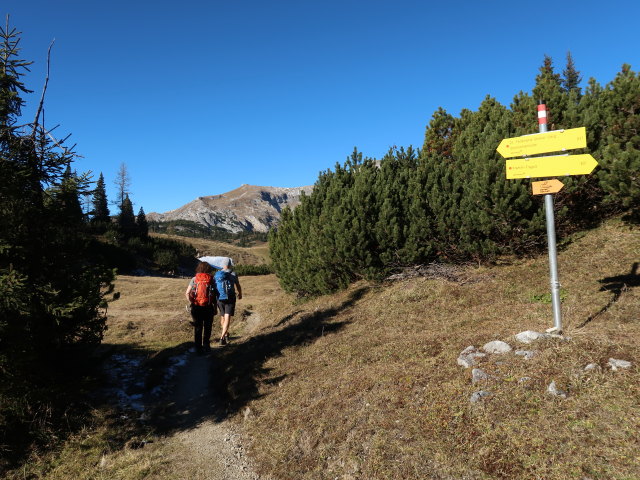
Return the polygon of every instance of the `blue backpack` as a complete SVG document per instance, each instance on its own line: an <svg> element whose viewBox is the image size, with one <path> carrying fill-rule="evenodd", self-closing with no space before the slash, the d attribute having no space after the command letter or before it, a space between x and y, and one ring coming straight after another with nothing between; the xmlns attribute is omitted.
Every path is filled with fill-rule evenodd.
<svg viewBox="0 0 640 480"><path fill-rule="evenodd" d="M231 300L235 299L235 295L234 282L230 271L221 270L216 272L214 277L219 295L218 300Z"/></svg>

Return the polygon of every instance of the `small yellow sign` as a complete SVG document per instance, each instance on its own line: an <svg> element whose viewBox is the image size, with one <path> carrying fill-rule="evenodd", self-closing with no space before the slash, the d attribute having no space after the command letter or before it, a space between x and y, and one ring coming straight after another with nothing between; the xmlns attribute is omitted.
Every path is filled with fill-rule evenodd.
<svg viewBox="0 0 640 480"><path fill-rule="evenodd" d="M528 159L515 159L506 161L506 179L512 179L564 176L571 175L583 175L591 173L598 164L594 158L588 154L580 155L535 157Z"/></svg>
<svg viewBox="0 0 640 480"><path fill-rule="evenodd" d="M521 156L527 156L545 153L563 151L573 149L586 147L586 127L563 130L559 130L504 139L500 143L497 150L504 158L509 158Z"/></svg>
<svg viewBox="0 0 640 480"><path fill-rule="evenodd" d="M533 195L540 195L551 194L559 192L564 186L562 182L556 179L550 179L552 180L531 182Z"/></svg>

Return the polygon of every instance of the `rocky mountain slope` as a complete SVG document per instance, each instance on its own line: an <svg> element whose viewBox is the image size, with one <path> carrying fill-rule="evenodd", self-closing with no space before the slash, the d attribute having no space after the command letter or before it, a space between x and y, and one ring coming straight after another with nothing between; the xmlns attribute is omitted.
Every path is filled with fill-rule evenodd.
<svg viewBox="0 0 640 480"><path fill-rule="evenodd" d="M219 227L234 233L245 231L266 232L278 222L282 209L287 206L293 208L298 205L301 193L311 194L312 186L289 188L245 185L229 192L217 195L200 197L185 205L169 212L161 213L154 212L147 214L147 220L163 222L175 220L187 220L199 223L203 225Z"/></svg>

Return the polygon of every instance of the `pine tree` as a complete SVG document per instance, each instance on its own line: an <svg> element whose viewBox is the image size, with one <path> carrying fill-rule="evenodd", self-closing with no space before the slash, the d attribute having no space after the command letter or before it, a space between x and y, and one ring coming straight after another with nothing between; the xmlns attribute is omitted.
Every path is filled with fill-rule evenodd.
<svg viewBox="0 0 640 480"><path fill-rule="evenodd" d="M562 87L567 93L576 92L579 99L581 95L581 89L579 86L582 80L580 73L576 68L570 50L566 57L566 66L563 72Z"/></svg>
<svg viewBox="0 0 640 480"><path fill-rule="evenodd" d="M110 216L104 178L101 172L93 193L92 208L92 223L107 226L110 222Z"/></svg>
<svg viewBox="0 0 640 480"><path fill-rule="evenodd" d="M149 228L145 213L142 207L140 207L138 214L136 218L136 222L138 234L142 239L148 238Z"/></svg>
<svg viewBox="0 0 640 480"><path fill-rule="evenodd" d="M625 64L614 80L607 86L602 105L604 110L606 129L604 133L606 137L606 145L602 150L602 156L600 160L601 169L599 173L600 182L607 194L606 201L610 204L616 204L625 209L630 209L635 216L640 216L640 155L640 87L640 75L631 70L630 65Z"/></svg>
<svg viewBox="0 0 640 480"><path fill-rule="evenodd" d="M15 128L23 103L20 94L29 92L20 79L30 63L18 59L18 31L9 28L7 21L7 29L0 28L0 299L0 425L4 441L9 443L18 436L28 442L30 435L37 435L33 413L47 408L40 403L43 398L31 395L34 390L50 388L60 370L55 367L63 351L80 361L78 346L91 346L101 340L105 327L105 317L101 307L104 292L112 280L112 272L95 261L89 248L90 240L86 230L78 196L84 192L86 175L77 176L70 168L74 155L59 142L53 143L38 114L27 130ZM53 410L47 420L57 418L62 412ZM14 450L19 451L24 445L14 444Z"/></svg>
<svg viewBox="0 0 640 480"><path fill-rule="evenodd" d="M568 99L566 91L563 89L561 76L554 71L553 63L551 57L545 55L543 63L535 80L536 84L533 90L533 99L537 102L543 101L547 106L547 118L549 130L553 130L565 128L563 121Z"/></svg>
<svg viewBox="0 0 640 480"><path fill-rule="evenodd" d="M382 160L376 188L379 195L378 212L378 220L376 224L376 240L378 245L380 261L383 266L402 265L406 264L404 254L408 232L408 216L411 200L407 194L409 180L417 165L416 153L411 146L405 151L402 147L398 149L392 147Z"/></svg>
<svg viewBox="0 0 640 480"><path fill-rule="evenodd" d="M423 148L418 156L415 169L408 178L408 192L409 202L407 212L407 236L403 254L409 262L424 262L431 261L436 255L438 242L437 238L436 215L446 196L455 195L451 190L444 191L440 189L441 171L451 168L453 160L453 146L458 131L455 118L440 107L433 115L425 133L425 139Z"/></svg>
<svg viewBox="0 0 640 480"><path fill-rule="evenodd" d="M136 236L136 221L132 203L127 193L121 206L117 221L118 228L125 241L132 237Z"/></svg>
<svg viewBox="0 0 640 480"><path fill-rule="evenodd" d="M53 187L50 191L51 199L56 205L56 209L62 222L74 228L81 228L84 221L84 216L80 202L79 196L81 192L81 179L78 178L77 174L71 171L71 167L69 162L64 172L60 184Z"/></svg>

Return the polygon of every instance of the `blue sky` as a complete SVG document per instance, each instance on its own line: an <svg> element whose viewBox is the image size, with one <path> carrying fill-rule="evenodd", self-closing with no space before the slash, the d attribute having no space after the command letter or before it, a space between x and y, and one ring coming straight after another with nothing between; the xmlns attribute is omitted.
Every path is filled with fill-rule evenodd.
<svg viewBox="0 0 640 480"><path fill-rule="evenodd" d="M355 146L367 156L381 158L391 145L421 147L425 129L433 112L441 106L456 116L462 108L476 109L488 93L507 106L519 91L530 91L545 54L551 55L558 73L564 68L566 52L570 50L585 82L593 76L603 85L612 80L626 61L636 72L640 67L640 44L634 22L640 17L640 4L637 0L541 2L496 1L266 0L195 1L135 0L88 1L84 0L2 0L0 14L10 14L11 24L22 32L22 57L35 62L25 81L36 93L26 98L25 118L30 122L37 106L45 76L47 47L55 37L46 102L46 121L49 128L59 123L58 136L69 133L81 158L74 163L77 170L104 174L110 201L116 198L113 182L122 161L128 166L135 211L142 205L146 212L172 210L200 196L223 193L245 184L290 187L314 184L319 172L343 162Z"/></svg>

